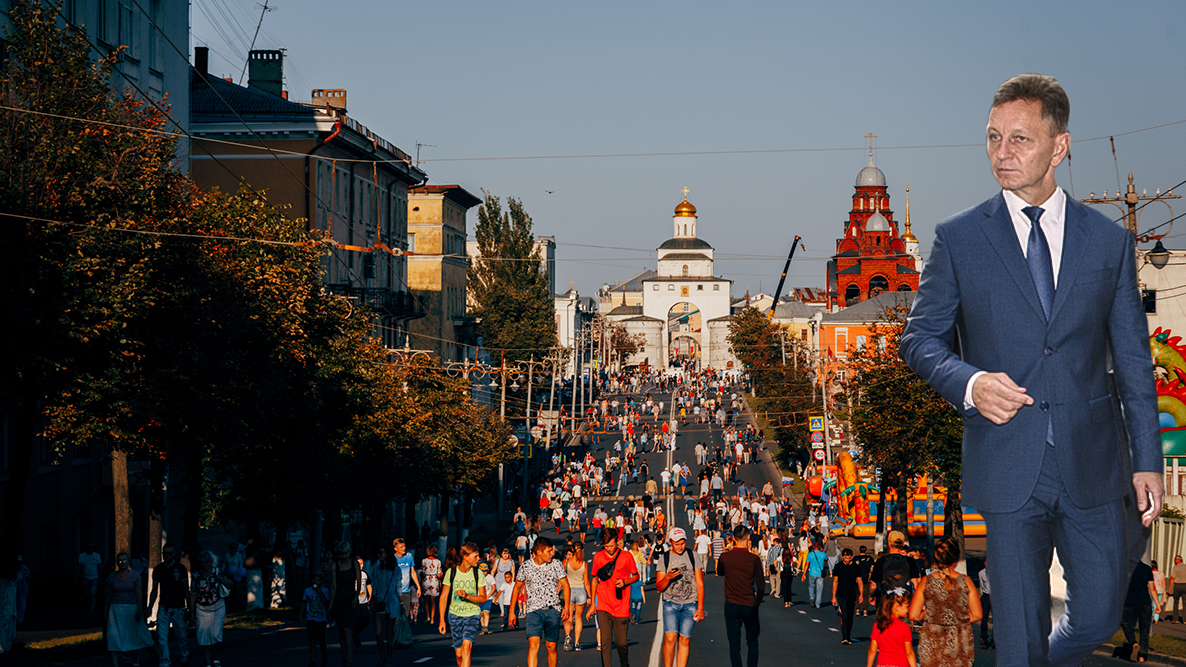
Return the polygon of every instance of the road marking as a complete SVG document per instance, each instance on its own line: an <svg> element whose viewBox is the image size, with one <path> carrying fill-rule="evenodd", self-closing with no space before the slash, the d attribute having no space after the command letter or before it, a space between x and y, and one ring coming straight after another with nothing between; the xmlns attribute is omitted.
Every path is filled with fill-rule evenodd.
<svg viewBox="0 0 1186 667"><path fill-rule="evenodd" d="M662 599L659 599L659 605L657 623L648 663L648 667L661 667L662 661L662 652L664 633L663 626Z"/></svg>
<svg viewBox="0 0 1186 667"><path fill-rule="evenodd" d="M807 612L804 610L798 610L798 613L802 614L806 614Z"/></svg>
<svg viewBox="0 0 1186 667"><path fill-rule="evenodd" d="M811 620L816 623L820 623L822 621L818 620L820 619L814 618Z"/></svg>
<svg viewBox="0 0 1186 667"><path fill-rule="evenodd" d="M432 659L431 655L430 657L424 657L416 660L413 662L417 664L426 662Z"/></svg>
<svg viewBox="0 0 1186 667"><path fill-rule="evenodd" d="M838 629L834 627L830 627L829 630L833 632L837 632L839 631Z"/></svg>

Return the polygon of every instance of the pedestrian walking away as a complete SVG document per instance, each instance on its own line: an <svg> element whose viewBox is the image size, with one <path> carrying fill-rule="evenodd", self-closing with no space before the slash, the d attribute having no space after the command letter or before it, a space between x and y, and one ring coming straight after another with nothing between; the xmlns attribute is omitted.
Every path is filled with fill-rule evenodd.
<svg viewBox="0 0 1186 667"><path fill-rule="evenodd" d="M683 528L671 528L667 539L672 549L657 560L656 588L661 594L660 611L662 615L664 631L663 662L664 667L686 667L689 653L691 636L695 625L705 618L704 597L704 557L699 553L687 549L687 535Z"/></svg>
<svg viewBox="0 0 1186 667"><path fill-rule="evenodd" d="M758 642L760 627L758 610L765 594L765 579L760 558L748 550L750 530L743 526L737 526L732 532L734 546L720 557L717 562L718 574L723 575L725 598L724 615L732 667L742 667L740 648L740 629L743 624L746 631L747 655L747 667L757 667L759 654Z"/></svg>
<svg viewBox="0 0 1186 667"><path fill-rule="evenodd" d="M586 614L586 618L592 618L596 612L599 629L602 633L600 640L603 667L612 667L612 643L617 645L620 667L629 667L627 640L627 623L629 615L629 586L640 578L633 558L619 547L617 530L602 528L599 538L602 549L594 555L591 568L596 578L596 602Z"/></svg>
<svg viewBox="0 0 1186 667"><path fill-rule="evenodd" d="M961 555L958 542L952 538L945 538L936 544L934 551L935 571L926 577L914 593L910 610L911 621L923 621L919 631L918 653L917 658L921 667L971 667L975 658L972 624L981 619L981 607L971 579L955 570Z"/></svg>
<svg viewBox="0 0 1186 667"><path fill-rule="evenodd" d="M564 565L560 561L554 560L555 548L548 538L542 537L536 540L531 558L525 561L518 571L512 597L516 597L522 591L526 591L527 601L525 626L528 643L527 667L537 667L541 637L546 646L549 667L556 667L558 658L557 649L561 629L568 620L572 610L571 591ZM516 613L512 608L509 618L511 625L516 622Z"/></svg>

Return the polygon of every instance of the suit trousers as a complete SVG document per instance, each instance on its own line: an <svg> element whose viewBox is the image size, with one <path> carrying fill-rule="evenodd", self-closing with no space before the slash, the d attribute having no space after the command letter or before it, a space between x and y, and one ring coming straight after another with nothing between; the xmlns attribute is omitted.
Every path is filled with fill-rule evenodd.
<svg viewBox="0 0 1186 667"><path fill-rule="evenodd" d="M726 625L727 636L732 667L742 667L740 648L740 630L743 623L746 631L747 653L747 667L757 667L759 655L758 637L760 633L759 610L758 605L744 605L726 602L724 606L724 618Z"/></svg>
<svg viewBox="0 0 1186 667"><path fill-rule="evenodd" d="M998 667L1077 666L1114 633L1118 625L1130 575L1128 552L1130 535L1124 522L1133 520L1123 498L1088 509L1075 506L1062 482L1054 446L1043 443L1044 452L1039 477L1031 496L1019 510L1009 513L982 512L987 526L988 567L993 591L994 635L999 639L996 658ZM1059 552L1067 587L1066 612L1054 629L1051 625L1049 573L1054 548Z"/></svg>
<svg viewBox="0 0 1186 667"><path fill-rule="evenodd" d="M618 617L610 615L607 611L597 610L596 615L600 631L601 652L603 667L612 667L612 643L617 645L620 667L629 667L627 640L627 622L629 617Z"/></svg>
<svg viewBox="0 0 1186 667"><path fill-rule="evenodd" d="M1164 613L1168 621L1170 616L1174 616L1178 622L1182 621L1182 614L1186 609L1186 583L1181 583L1175 582L1168 597L1169 601L1168 612ZM1181 603L1181 608L1178 607Z"/></svg>

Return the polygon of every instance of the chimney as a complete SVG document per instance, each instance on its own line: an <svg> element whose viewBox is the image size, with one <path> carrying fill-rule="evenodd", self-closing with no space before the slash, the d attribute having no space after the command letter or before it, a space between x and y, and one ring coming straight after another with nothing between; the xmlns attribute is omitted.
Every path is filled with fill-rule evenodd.
<svg viewBox="0 0 1186 667"><path fill-rule="evenodd" d="M339 110L343 113L346 113L346 89L313 89L311 95L312 99L311 106L318 107L324 107Z"/></svg>
<svg viewBox="0 0 1186 667"><path fill-rule="evenodd" d="M283 78L283 56L280 50L252 50L249 54L248 85L278 97L282 96Z"/></svg>
<svg viewBox="0 0 1186 667"><path fill-rule="evenodd" d="M194 58L195 62L194 67L200 78L203 80L208 76L208 47L203 46L195 47L194 54Z"/></svg>

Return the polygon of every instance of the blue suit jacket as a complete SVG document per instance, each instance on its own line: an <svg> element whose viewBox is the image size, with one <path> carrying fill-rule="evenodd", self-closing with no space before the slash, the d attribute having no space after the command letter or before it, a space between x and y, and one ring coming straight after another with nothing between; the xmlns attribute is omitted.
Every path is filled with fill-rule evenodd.
<svg viewBox="0 0 1186 667"><path fill-rule="evenodd" d="M1132 235L1096 211L1067 196L1064 243L1055 300L1047 323L1002 194L940 223L900 345L900 357L963 413L963 490L965 503L985 512L1012 512L1021 507L1034 490L1046 445L1048 425L1052 426L1057 460L1064 484L1074 505L1088 509L1131 493L1131 471L1163 471L1163 463L1147 324L1138 288ZM976 371L1005 372L1033 397L1034 405L1023 407L1011 421L999 427L963 405L967 381Z"/></svg>

